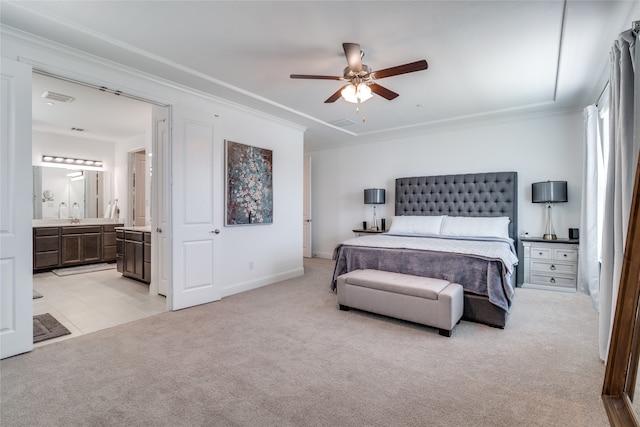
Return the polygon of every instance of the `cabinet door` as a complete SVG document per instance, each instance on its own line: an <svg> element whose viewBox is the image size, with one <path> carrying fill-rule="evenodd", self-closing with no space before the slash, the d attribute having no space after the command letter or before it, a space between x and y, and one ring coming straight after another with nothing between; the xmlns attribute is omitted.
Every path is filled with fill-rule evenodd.
<svg viewBox="0 0 640 427"><path fill-rule="evenodd" d="M124 269L123 273L127 276L141 280L143 277L143 243L129 240L125 240Z"/></svg>
<svg viewBox="0 0 640 427"><path fill-rule="evenodd" d="M101 233L92 233L90 234L84 234L82 237L82 260L88 262L101 261L102 257Z"/></svg>
<svg viewBox="0 0 640 427"><path fill-rule="evenodd" d="M63 235L61 240L62 244L62 254L61 264L65 265L78 263L82 261L82 234L66 234L68 235Z"/></svg>

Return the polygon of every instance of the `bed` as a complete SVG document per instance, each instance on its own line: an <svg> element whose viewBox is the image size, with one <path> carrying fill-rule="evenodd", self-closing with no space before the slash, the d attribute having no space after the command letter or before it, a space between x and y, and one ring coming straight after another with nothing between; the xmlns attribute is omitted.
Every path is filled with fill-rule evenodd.
<svg viewBox="0 0 640 427"><path fill-rule="evenodd" d="M356 269L374 269L442 279L461 284L464 289L464 319L500 328L505 328L517 280L517 172L512 172L483 173L397 178L395 184L395 215L388 233L363 236L346 240L337 245L334 251L335 266L331 286L335 290L337 276Z"/></svg>

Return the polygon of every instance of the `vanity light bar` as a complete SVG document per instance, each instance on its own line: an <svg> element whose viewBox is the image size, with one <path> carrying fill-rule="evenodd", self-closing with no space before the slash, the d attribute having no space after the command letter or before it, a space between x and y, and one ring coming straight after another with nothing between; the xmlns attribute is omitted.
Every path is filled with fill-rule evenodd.
<svg viewBox="0 0 640 427"><path fill-rule="evenodd" d="M75 165L80 165L97 167L101 167L103 163L102 161L81 159L64 157L47 155L43 155L42 161L47 163Z"/></svg>

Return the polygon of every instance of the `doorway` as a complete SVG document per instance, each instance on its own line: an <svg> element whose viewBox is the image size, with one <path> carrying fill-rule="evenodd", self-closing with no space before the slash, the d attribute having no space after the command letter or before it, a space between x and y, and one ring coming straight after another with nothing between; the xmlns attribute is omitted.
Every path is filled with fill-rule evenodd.
<svg viewBox="0 0 640 427"><path fill-rule="evenodd" d="M147 226L151 224L150 193L153 178L150 174L151 162L146 161L147 154L152 154L154 113L158 108L167 112L168 108L102 91L90 86L34 72L32 88L33 119L32 124L33 145L32 154L33 165L39 165L43 155L61 155L100 160L104 162L104 199L92 215L84 215L81 221L108 221L114 214L103 206L115 207L119 198L123 215L118 222L130 226ZM147 317L167 310L167 299L157 293L157 285L153 286L124 277L116 271L114 263L111 269L60 277L51 272L34 273L33 278L34 295L33 314L51 313L73 333L67 338ZM136 185L129 191L127 176L134 170ZM127 157L129 152L137 154L133 167L129 165ZM66 338L42 342L44 344Z"/></svg>

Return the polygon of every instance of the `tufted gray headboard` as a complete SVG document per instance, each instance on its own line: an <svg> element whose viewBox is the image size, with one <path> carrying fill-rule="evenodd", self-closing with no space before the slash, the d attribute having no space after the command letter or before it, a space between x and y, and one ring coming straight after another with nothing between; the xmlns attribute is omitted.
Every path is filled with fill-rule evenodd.
<svg viewBox="0 0 640 427"><path fill-rule="evenodd" d="M517 172L497 172L493 173L484 173L449 175L414 177L400 178L396 179L395 198L395 216L409 215L420 216L439 215L484 217L501 216L508 216L510 220L509 234L517 249L517 188Z"/></svg>

